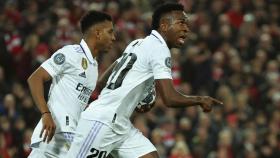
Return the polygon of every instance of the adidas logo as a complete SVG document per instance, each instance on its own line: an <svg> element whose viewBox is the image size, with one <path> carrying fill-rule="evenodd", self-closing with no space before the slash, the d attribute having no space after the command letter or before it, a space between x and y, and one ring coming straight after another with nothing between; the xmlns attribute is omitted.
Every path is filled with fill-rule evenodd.
<svg viewBox="0 0 280 158"><path fill-rule="evenodd" d="M85 72L83 72L78 75L81 77L86 78L86 76Z"/></svg>

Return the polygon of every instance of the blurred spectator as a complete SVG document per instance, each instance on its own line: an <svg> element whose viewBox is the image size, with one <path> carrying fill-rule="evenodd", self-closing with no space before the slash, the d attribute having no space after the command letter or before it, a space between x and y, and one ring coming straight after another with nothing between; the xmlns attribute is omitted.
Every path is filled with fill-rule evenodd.
<svg viewBox="0 0 280 158"><path fill-rule="evenodd" d="M13 94L9 94L5 95L5 96L3 100L3 104L4 108L3 112L3 116L5 116L11 120L11 121L15 121L16 117L18 117L18 112L16 108L16 100Z"/></svg>
<svg viewBox="0 0 280 158"><path fill-rule="evenodd" d="M2 100L5 94L7 94L9 92L9 88L7 83L6 82L6 78L4 70L2 66L0 66L0 100ZM0 107L1 109L1 105Z"/></svg>

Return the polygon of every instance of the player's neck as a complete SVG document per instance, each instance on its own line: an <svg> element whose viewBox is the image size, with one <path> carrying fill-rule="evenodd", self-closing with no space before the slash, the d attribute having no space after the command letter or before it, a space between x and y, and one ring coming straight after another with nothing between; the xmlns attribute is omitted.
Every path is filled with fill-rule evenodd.
<svg viewBox="0 0 280 158"><path fill-rule="evenodd" d="M85 39L86 42L88 46L93 57L94 58L98 56L98 52L99 52L97 48L96 50L96 46L94 41L89 39Z"/></svg>
<svg viewBox="0 0 280 158"><path fill-rule="evenodd" d="M169 42L167 40L166 34L164 32L160 30L158 30L158 32L162 37L166 43L169 49L171 49Z"/></svg>

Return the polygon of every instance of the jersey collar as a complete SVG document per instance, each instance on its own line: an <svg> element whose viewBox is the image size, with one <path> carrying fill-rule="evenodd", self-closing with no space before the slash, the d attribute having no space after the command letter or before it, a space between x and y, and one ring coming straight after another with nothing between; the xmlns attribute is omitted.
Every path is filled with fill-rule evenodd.
<svg viewBox="0 0 280 158"><path fill-rule="evenodd" d="M158 39L161 43L167 46L166 42L165 41L161 35L155 30L152 30L151 35Z"/></svg>
<svg viewBox="0 0 280 158"><path fill-rule="evenodd" d="M84 40L83 38L80 43L80 45L84 52L86 56L90 63L94 63L94 59L88 46Z"/></svg>

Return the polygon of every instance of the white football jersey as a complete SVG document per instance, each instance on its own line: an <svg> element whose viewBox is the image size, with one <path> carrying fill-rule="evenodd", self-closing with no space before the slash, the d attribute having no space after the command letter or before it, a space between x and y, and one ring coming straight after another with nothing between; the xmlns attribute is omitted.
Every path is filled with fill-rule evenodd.
<svg viewBox="0 0 280 158"><path fill-rule="evenodd" d="M91 103L87 109L83 112L81 117L84 119L97 120L109 126L116 132L120 134L127 133L131 129L132 125L130 121L130 117L138 103L140 101L146 97L145 92L153 85L154 79L172 79L171 72L171 58L170 51L161 35L157 31L153 30L151 34L144 39L135 40L129 44L125 50L123 55L118 59L118 63L113 70L107 82L106 87L102 91L97 100Z"/></svg>
<svg viewBox="0 0 280 158"><path fill-rule="evenodd" d="M63 132L73 132L75 129L81 113L86 107L88 105L88 101L92 93L95 88L98 76L98 68L97 61L93 57L87 45L83 39L79 45L69 45L62 48L57 51L47 60L41 65L52 77L52 83L49 92L48 99L47 103L56 124L56 133ZM39 134L42 128L42 124L41 119L35 129L32 136L32 143L40 141Z"/></svg>

